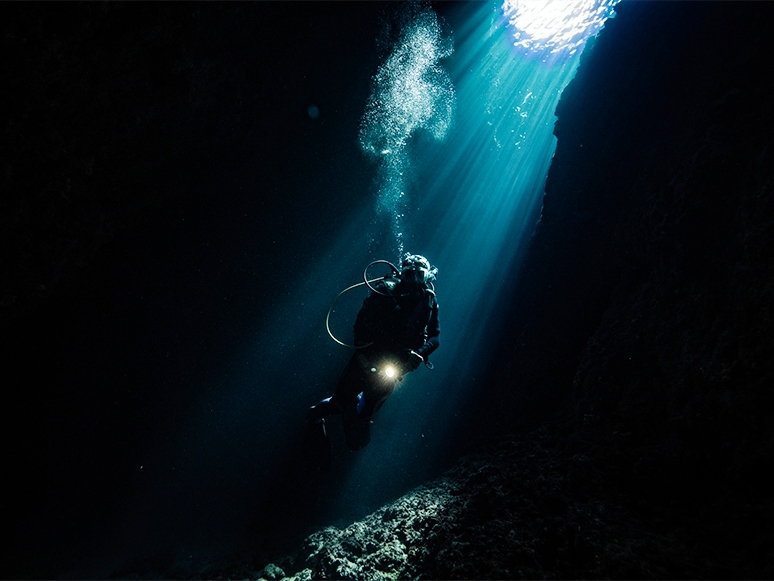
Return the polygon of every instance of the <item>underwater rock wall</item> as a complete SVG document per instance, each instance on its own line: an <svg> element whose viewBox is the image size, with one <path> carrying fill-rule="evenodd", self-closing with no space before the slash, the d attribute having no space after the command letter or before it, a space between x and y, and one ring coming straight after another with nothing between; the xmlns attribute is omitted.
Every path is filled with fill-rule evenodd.
<svg viewBox="0 0 774 581"><path fill-rule="evenodd" d="M523 277L513 296L512 336L504 338L490 388L509 403L504 414L486 410L501 431L533 428L561 408L577 425L653 444L673 443L672 453L703 458L710 470L749 469L770 462L773 439L771 385L774 345L771 322L774 212L772 206L772 93L774 77L768 68L774 49L763 25L772 15L772 7L764 3L623 3L592 49L586 52L575 80L567 87L557 111L557 149L547 181L543 215Z"/></svg>
<svg viewBox="0 0 774 581"><path fill-rule="evenodd" d="M572 397L577 421L608 434L621 433L638 445L663 445L672 471L689 474L698 481L730 480L753 487L771 467L774 438L771 385L774 378L774 339L771 312L774 271L774 194L773 110L770 97L774 78L767 65L774 53L762 24L774 14L770 6L754 3L749 6L722 5L707 10L706 22L699 22L671 60L672 67L664 85L650 147L632 160L633 172L625 190L626 202L608 244L614 249L618 276L599 326L585 346L574 378Z"/></svg>
<svg viewBox="0 0 774 581"><path fill-rule="evenodd" d="M687 546L678 533L661 531L655 518L646 523L627 506L625 495L605 484L605 474L586 457L562 449L547 429L523 438L508 438L474 456L465 458L445 476L421 487L346 528L328 527L310 536L294 554L265 566L257 575L264 579L438 579L665 578L680 575L701 579L715 560L700 547ZM256 575L248 566L214 572L217 578Z"/></svg>

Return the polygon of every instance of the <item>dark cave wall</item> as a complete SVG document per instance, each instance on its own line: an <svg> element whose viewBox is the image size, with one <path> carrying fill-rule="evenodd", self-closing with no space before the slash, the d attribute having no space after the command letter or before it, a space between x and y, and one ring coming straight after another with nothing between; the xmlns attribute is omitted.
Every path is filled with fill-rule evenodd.
<svg viewBox="0 0 774 581"><path fill-rule="evenodd" d="M593 46L584 53L578 75L565 91L557 112L557 149L547 181L542 220L513 296L510 334L500 341L490 377L503 411L485 409L487 423L474 421L473 442L501 432L527 430L560 411L569 431L594 432L597 438L618 440L627 447L659 447L659 458L671 457L675 465L740 475L739 468L757 472L771 462L772 305L772 110L770 97L774 84L769 64L774 52L766 27L774 14L770 3L624 2ZM646 472L647 461L639 460L639 470Z"/></svg>
<svg viewBox="0 0 774 581"><path fill-rule="evenodd" d="M93 547L108 544L129 502L147 492L149 485L132 472L162 450L203 392L196 389L197 380L225 367L254 334L257 322L275 306L272 298L287 284L287 264L302 274L310 260L307 239L288 232L318 233L321 247L338 234L360 192L370 184L370 168L351 167L335 197L316 203L330 187L327 169L360 155L356 139L358 122L377 56L361 48L372 45L381 3L351 3L343 15L339 3L88 3L3 3L0 7L0 73L3 139L0 143L0 328L5 401L2 432L10 489L6 520L15 530L2 571L47 578L65 569L81 571L90 566L83 553L107 553ZM306 112L311 102L319 107L320 117L312 120ZM129 558L133 533L127 531L123 554Z"/></svg>
<svg viewBox="0 0 774 581"><path fill-rule="evenodd" d="M666 444L665 452L682 471L754 483L770 467L772 447L772 318L772 203L772 93L774 78L768 65L774 52L765 27L774 14L769 4L755 3L746 6L724 3L710 8L676 55L665 88L672 96L664 105L654 146L642 154L627 193L627 208L617 222L612 240L621 274L599 326L582 353L573 385L575 412L586 426L595 426L607 433L618 433L640 445Z"/></svg>
<svg viewBox="0 0 774 581"><path fill-rule="evenodd" d="M177 228L180 209L198 209L202 198L190 199L202 183L219 184L214 194L249 183L265 217L257 239L260 245L286 231L286 193L297 191L323 173L331 153L322 149L343 124L356 135L358 118L347 115L363 106L374 56L359 49L371 41L377 4L353 2L344 20L335 3L146 3L138 6L120 3L81 3L41 4L17 2L0 6L0 44L6 56L0 68L0 103L5 116L0 153L0 326L15 333L54 314L43 309L60 309L95 286L134 284L136 280L108 282L125 254L133 254L158 232ZM227 204L212 196L201 220L206 227ZM318 210L334 223L348 206L333 201ZM326 113L313 125L306 112L311 99ZM338 146L356 156L355 141ZM263 258L268 269L276 251ZM336 62L337 66L320 67L320 62ZM310 56L307 46L319 49Z"/></svg>

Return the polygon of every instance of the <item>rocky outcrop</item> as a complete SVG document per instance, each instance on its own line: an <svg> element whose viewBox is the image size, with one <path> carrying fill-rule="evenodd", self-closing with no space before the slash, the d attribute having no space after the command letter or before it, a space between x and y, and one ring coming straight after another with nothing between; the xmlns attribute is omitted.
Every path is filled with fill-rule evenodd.
<svg viewBox="0 0 774 581"><path fill-rule="evenodd" d="M735 558L696 544L686 528L672 527L674 515L667 510L640 506L609 481L607 464L598 457L592 459L565 446L547 428L520 438L512 437L479 454L464 459L444 477L419 488L344 529L328 527L310 536L294 555L266 566L258 575L266 579L429 579L656 578L743 576L753 570L740 554ZM256 575L248 567L240 572L248 578ZM232 568L227 573L232 576L239 573ZM225 577L225 571L214 575Z"/></svg>

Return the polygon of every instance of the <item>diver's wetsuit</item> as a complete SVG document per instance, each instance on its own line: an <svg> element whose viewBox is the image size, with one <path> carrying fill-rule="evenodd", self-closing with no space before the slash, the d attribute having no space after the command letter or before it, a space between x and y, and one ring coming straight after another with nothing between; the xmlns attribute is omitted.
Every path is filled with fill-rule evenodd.
<svg viewBox="0 0 774 581"><path fill-rule="evenodd" d="M347 433L348 425L356 419L368 421L392 392L397 382L407 373L416 369L419 359L411 354L412 350L427 361L430 354L438 348L440 330L438 316L438 304L434 292L425 284L414 284L402 281L388 280L378 283L375 287L378 292L372 292L365 300L358 314L354 327L355 345L370 345L355 352L343 371L333 396L322 401L310 410L308 418L312 422L332 414L344 413L345 433L350 449L360 449L368 443L368 435L350 437ZM378 376L380 366L387 361L398 369L396 377L390 380ZM357 418L351 414L355 409ZM357 399L362 392L362 400Z"/></svg>

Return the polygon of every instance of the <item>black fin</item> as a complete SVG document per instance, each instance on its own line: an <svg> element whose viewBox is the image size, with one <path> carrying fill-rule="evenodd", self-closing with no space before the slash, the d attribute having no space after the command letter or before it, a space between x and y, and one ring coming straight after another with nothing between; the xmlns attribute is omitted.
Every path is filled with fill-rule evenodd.
<svg viewBox="0 0 774 581"><path fill-rule="evenodd" d="M332 447L326 432L324 419L320 418L309 422L304 439L303 451L306 461L316 468L326 470L330 469L332 451Z"/></svg>
<svg viewBox="0 0 774 581"><path fill-rule="evenodd" d="M357 410L357 400L345 411L342 417L345 438L348 448L353 451L359 450L365 447L370 441L370 434L371 414L359 414Z"/></svg>

